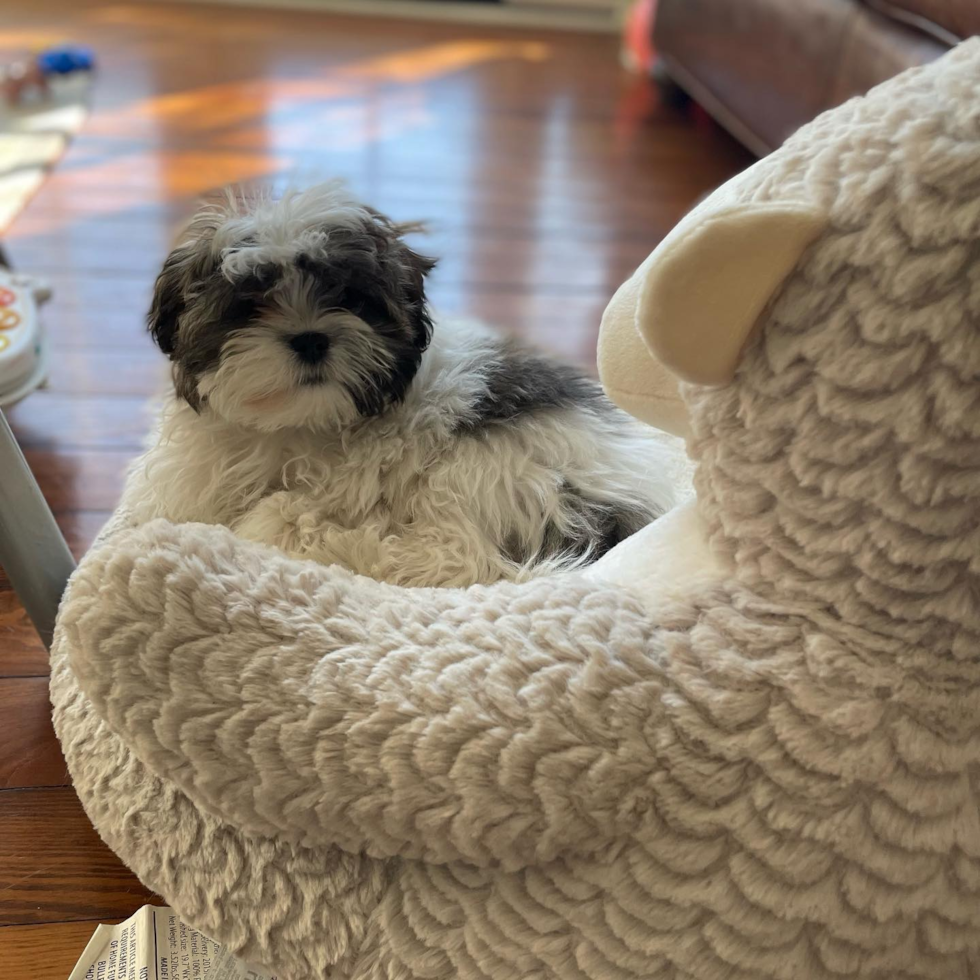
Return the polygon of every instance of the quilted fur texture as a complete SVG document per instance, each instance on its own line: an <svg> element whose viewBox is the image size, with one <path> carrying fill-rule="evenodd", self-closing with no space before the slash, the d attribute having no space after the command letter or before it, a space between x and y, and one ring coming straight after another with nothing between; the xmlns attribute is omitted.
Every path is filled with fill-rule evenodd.
<svg viewBox="0 0 980 980"><path fill-rule="evenodd" d="M819 118L740 182L743 200L801 198L826 208L829 224L767 309L732 384L720 389L687 388L700 512L728 577L665 603L594 583L585 573L465 590L408 590L282 557L216 526L115 523L79 567L62 608L53 656L54 717L81 800L106 842L191 923L284 978L563 980L977 980L980 971L980 263L980 40Z"/></svg>

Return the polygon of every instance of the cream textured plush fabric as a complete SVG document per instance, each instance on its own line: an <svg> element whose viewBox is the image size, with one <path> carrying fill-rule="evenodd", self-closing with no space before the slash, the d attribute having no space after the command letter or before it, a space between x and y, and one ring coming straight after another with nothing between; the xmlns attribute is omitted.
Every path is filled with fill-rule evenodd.
<svg viewBox="0 0 980 980"><path fill-rule="evenodd" d="M80 798L105 841L191 923L284 978L563 980L977 980L980 963L980 40L824 115L697 210L663 252L692 287L710 294L714 262L725 299L664 297L659 260L643 268L606 317L607 338L632 330L653 353L691 327L690 343L673 343L674 371L694 378L698 344L732 379L718 388L683 384L699 498L623 544L586 573L468 590L404 590L282 557L213 526L115 523L80 565L63 604L52 659L56 723ZM764 214L778 235L803 212L813 235L784 238L792 255L778 275L732 244L731 222ZM721 238L698 231L700 221L722 229Z"/></svg>

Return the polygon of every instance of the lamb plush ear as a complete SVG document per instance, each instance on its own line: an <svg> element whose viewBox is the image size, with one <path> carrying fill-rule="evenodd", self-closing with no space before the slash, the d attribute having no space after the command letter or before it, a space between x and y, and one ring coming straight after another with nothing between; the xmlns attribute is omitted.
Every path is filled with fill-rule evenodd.
<svg viewBox="0 0 980 980"><path fill-rule="evenodd" d="M620 287L607 307L602 319L597 351L598 372L605 392L614 403L634 417L676 436L685 437L688 433L687 412L679 394L677 380L666 368L655 360L638 332L636 324L637 308L644 267Z"/></svg>
<svg viewBox="0 0 980 980"><path fill-rule="evenodd" d="M734 205L715 209L700 207L683 219L662 242L637 273L636 329L655 358L681 380L703 385L724 385L732 379L742 351L766 305L798 262L804 251L826 226L826 216L815 208L792 203L770 203L761 205Z"/></svg>

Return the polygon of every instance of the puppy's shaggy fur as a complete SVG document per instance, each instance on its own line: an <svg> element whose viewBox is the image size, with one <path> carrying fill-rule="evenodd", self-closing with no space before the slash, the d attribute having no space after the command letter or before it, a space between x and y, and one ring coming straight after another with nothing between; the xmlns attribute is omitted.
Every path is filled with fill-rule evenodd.
<svg viewBox="0 0 980 980"><path fill-rule="evenodd" d="M409 229L346 197L335 185L326 185L255 204L230 197L226 205L200 211L159 275L148 323L152 335L173 363L174 393L164 410L156 443L137 463L127 486L127 503L140 521L155 516L228 525L242 536L398 584L459 586L521 577L590 562L673 504L664 444L611 405L594 382L515 343L462 323L441 322L435 332L425 296L425 278L435 263L411 249L402 237Z"/></svg>

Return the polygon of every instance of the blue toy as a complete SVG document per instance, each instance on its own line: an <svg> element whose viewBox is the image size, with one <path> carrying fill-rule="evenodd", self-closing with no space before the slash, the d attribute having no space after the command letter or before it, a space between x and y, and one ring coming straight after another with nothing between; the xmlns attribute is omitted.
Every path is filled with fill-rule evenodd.
<svg viewBox="0 0 980 980"><path fill-rule="evenodd" d="M65 45L47 49L37 56L37 65L45 75L65 75L80 71L94 71L95 63L94 53L86 47L70 45Z"/></svg>

